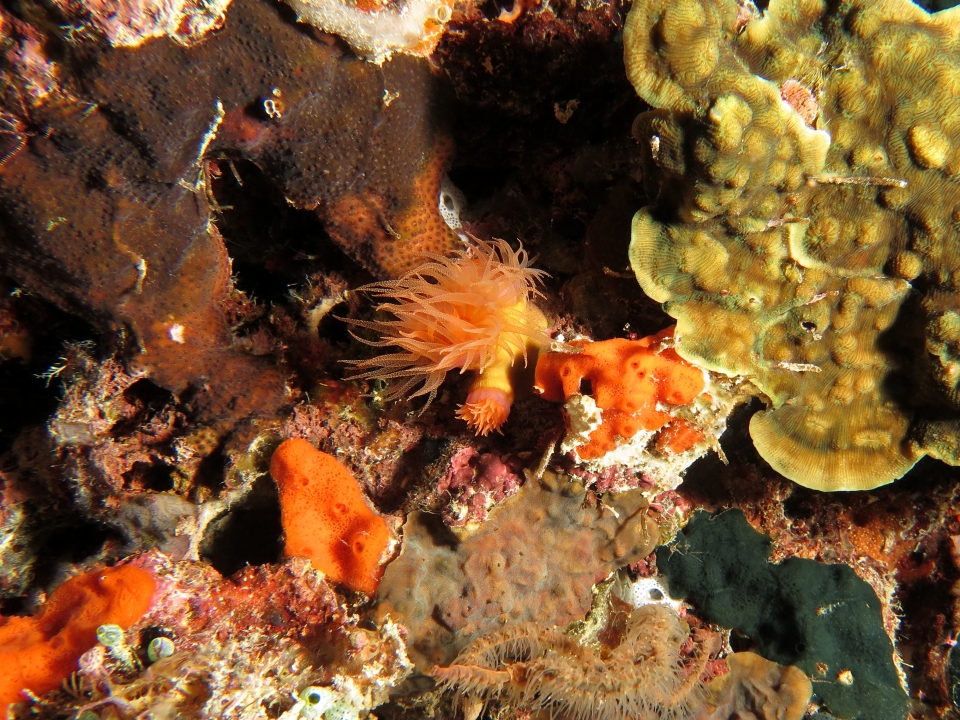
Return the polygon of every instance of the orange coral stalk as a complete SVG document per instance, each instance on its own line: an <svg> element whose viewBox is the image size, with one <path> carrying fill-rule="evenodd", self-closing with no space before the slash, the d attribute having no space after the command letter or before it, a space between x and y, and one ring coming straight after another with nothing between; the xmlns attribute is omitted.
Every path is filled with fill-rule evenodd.
<svg viewBox="0 0 960 720"><path fill-rule="evenodd" d="M457 417L463 420L480 435L485 436L494 430L499 429L508 417L513 398L511 393L509 394L498 388L481 387L472 389L463 405L458 408Z"/></svg>
<svg viewBox="0 0 960 720"><path fill-rule="evenodd" d="M387 400L428 395L426 406L432 402L449 369L477 372L469 398L458 414L482 435L498 428L505 421L515 393L513 368L521 357L526 368L529 357L549 342L545 333L546 319L530 300L539 293L535 287L545 273L530 267L530 261L522 246L516 253L504 240L477 241L452 258L427 254L429 262L396 280L379 282L359 288L381 302L375 309L391 313L395 319L371 321L349 320L354 325L374 330L382 337L379 341L356 338L375 347L398 347L401 351L365 360L349 362L361 371L355 378L398 381L384 394Z"/></svg>

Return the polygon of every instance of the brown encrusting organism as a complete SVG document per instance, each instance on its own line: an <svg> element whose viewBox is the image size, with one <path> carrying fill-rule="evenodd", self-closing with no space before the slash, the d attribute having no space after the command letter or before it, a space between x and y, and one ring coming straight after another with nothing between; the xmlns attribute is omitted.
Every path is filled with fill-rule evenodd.
<svg viewBox="0 0 960 720"><path fill-rule="evenodd" d="M394 320L348 320L352 325L376 331L380 340L355 338L373 347L398 347L400 351L358 361L346 361L360 371L354 378L394 380L383 396L389 400L427 395L427 406L432 402L448 371L455 369L477 373L460 415L479 434L487 434L505 422L515 395L514 369L534 367L538 350L549 342L545 332L547 323L541 311L530 301L539 293L535 287L545 273L530 266L532 261L522 247L515 252L504 240L485 241L474 239L473 244L451 258L425 253L426 263L396 280L378 282L359 288L377 301L376 311L392 313Z"/></svg>
<svg viewBox="0 0 960 720"><path fill-rule="evenodd" d="M688 717L703 701L705 693L701 675L714 647L702 646L691 667L685 667L681 661L681 649L688 637L687 629L674 610L664 605L646 605L632 611L620 644L612 649L587 645L558 628L525 623L486 635L471 643L448 668L435 667L430 674L441 681L441 686L488 703L495 700L502 706L533 713L544 711L566 720L673 720Z"/></svg>

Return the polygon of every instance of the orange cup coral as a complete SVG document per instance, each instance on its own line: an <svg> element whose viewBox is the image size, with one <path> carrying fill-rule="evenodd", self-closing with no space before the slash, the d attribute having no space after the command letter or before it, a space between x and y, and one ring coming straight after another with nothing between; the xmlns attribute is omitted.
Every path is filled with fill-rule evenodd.
<svg viewBox="0 0 960 720"><path fill-rule="evenodd" d="M270 471L279 488L281 520L285 535L285 555L306 557L332 581L353 590L369 593L376 592L383 572L382 560L392 538L386 522L367 505L360 487L350 471L331 455L321 452L302 439L290 439L282 442L271 458Z"/></svg>
<svg viewBox="0 0 960 720"><path fill-rule="evenodd" d="M52 691L76 668L79 657L97 643L97 628L105 624L115 624L127 628L141 618L150 608L157 583L151 573L138 567L128 565L92 571L69 579L56 588L38 613L32 617L0 617L0 709L6 709L8 705L22 699L21 692L26 689L37 695Z"/></svg>
<svg viewBox="0 0 960 720"><path fill-rule="evenodd" d="M599 342L571 343L578 352L566 353L552 352L540 356L536 368L535 388L545 400L562 403L577 394L591 395L602 414L602 423L590 434L589 441L576 449L582 460L596 459L615 448L619 438L628 439L640 431L662 431L656 441L658 449L678 454L690 449L704 438L704 432L669 413L670 406L687 405L705 389L704 373L680 358L666 342L672 338L674 326L655 335L637 340L615 339Z"/></svg>
<svg viewBox="0 0 960 720"><path fill-rule="evenodd" d="M378 341L358 339L375 347L398 347L401 351L351 363L361 372L354 377L361 379L372 378L397 381L386 391L386 400L427 395L427 406L433 400L449 369L476 373L467 398L457 415L481 436L498 429L506 421L518 387L519 359L525 368L535 360L540 349L549 343L546 318L532 301L543 272L530 267L531 262L522 248L515 252L504 240L476 241L452 258L429 254L427 263L396 280L379 282L360 288L380 302L375 309L392 314L395 319L371 321L349 320L354 325L374 330L382 338Z"/></svg>

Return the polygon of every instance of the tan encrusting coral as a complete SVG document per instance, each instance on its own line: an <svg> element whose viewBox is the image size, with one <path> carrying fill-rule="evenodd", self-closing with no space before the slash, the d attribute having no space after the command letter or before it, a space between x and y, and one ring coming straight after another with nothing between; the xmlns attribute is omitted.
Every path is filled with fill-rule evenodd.
<svg viewBox="0 0 960 720"><path fill-rule="evenodd" d="M717 372L750 377L771 405L753 418L750 431L759 452L778 472L803 485L824 490L868 489L898 479L925 453L956 464L960 405L960 315L960 8L930 14L906 0L853 0L834 5L816 0L774 0L760 19L743 13L734 0L647 0L634 5L624 31L626 70L639 95L657 109L639 116L633 128L645 155L648 180L659 179L656 202L634 216L631 261L642 288L677 319L677 350L682 357Z"/></svg>
<svg viewBox="0 0 960 720"><path fill-rule="evenodd" d="M511 624L531 623L539 627L564 626L581 619L590 611L594 586L622 566L643 560L659 542L660 530L655 520L647 514L648 502L639 489L606 496L602 504L584 507L585 487L571 479L548 471L541 482L528 481L519 491L490 512L488 519L470 533L470 528L457 529L457 535L441 525L439 518L424 512L411 512L403 528L403 545L399 557L388 565L380 587L375 615L379 623L388 616L408 629L410 658L422 670L451 663L459 651L476 638Z"/></svg>
<svg viewBox="0 0 960 720"><path fill-rule="evenodd" d="M730 669L729 673L713 680L708 686L709 696L704 705L695 716L695 720L725 720L731 718L755 718L759 720L802 720L813 691L812 684L803 671L794 666L782 666L752 652L738 652L727 656L725 660Z"/></svg>

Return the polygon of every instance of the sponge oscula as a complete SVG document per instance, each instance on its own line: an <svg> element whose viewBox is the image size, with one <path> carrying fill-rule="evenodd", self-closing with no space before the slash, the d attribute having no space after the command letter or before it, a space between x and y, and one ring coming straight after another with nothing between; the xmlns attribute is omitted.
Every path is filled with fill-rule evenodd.
<svg viewBox="0 0 960 720"><path fill-rule="evenodd" d="M39 695L53 690L76 668L79 657L97 643L97 627L112 623L125 629L138 620L149 610L156 585L153 575L140 568L127 565L93 571L69 579L54 591L38 613L32 617L0 617L0 709L23 698L21 691L26 690Z"/></svg>
<svg viewBox="0 0 960 720"><path fill-rule="evenodd" d="M377 590L383 571L381 560L391 541L391 534L386 522L367 505L360 487L350 471L331 455L321 452L302 439L290 439L283 442L273 454L270 469L279 489L282 523L286 538L284 555L306 557L331 580L353 590L372 593Z"/></svg>

